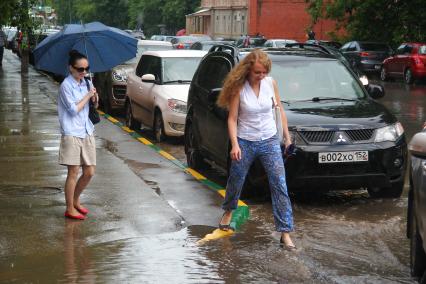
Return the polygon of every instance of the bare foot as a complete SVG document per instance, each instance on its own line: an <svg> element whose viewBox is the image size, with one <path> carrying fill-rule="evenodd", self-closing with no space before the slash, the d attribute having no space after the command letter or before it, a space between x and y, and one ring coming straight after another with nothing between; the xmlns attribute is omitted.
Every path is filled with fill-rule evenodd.
<svg viewBox="0 0 426 284"><path fill-rule="evenodd" d="M283 232L281 236L280 243L284 245L286 248L291 249L296 249L296 247L292 241L290 237L289 233L285 233Z"/></svg>
<svg viewBox="0 0 426 284"><path fill-rule="evenodd" d="M232 218L232 211L225 211L223 215L219 224L219 229L226 231L228 231L229 229L233 229L230 227L230 223Z"/></svg>

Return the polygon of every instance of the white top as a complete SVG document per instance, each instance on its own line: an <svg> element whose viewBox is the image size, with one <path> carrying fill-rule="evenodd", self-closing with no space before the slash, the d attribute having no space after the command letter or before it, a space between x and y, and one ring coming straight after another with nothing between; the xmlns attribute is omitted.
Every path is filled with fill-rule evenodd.
<svg viewBox="0 0 426 284"><path fill-rule="evenodd" d="M274 91L273 82L271 77L265 77L260 83L259 97L256 96L248 81L246 81L240 93L240 100L238 116L237 135L240 138L251 141L258 141L267 139L275 135L277 131L272 109L273 103L272 98L274 95Z"/></svg>

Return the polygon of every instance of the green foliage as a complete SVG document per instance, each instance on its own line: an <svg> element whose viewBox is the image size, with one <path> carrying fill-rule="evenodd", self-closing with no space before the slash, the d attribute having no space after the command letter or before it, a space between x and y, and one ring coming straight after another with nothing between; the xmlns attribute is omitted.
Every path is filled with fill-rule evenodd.
<svg viewBox="0 0 426 284"><path fill-rule="evenodd" d="M142 24L144 31L146 35L161 33L160 25L164 25L165 32L169 34L174 34L176 31L185 27L186 15L194 12L196 8L200 6L200 0L129 0L129 28L136 28Z"/></svg>
<svg viewBox="0 0 426 284"><path fill-rule="evenodd" d="M426 16L426 6L423 0L412 0L408 1L398 0L335 0L331 1L317 0L305 0L309 4L308 11L312 17L314 23L319 19L331 19L336 21L336 29L344 27L348 33L348 39L380 41L388 42L395 46L399 44L403 41L426 41Z"/></svg>

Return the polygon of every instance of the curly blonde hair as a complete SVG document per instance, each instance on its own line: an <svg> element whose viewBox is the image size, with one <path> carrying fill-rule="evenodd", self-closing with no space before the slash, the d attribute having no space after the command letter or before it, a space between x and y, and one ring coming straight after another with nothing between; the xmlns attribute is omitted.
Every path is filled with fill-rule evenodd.
<svg viewBox="0 0 426 284"><path fill-rule="evenodd" d="M270 59L266 53L259 49L255 49L246 56L225 78L224 85L217 101L217 105L223 108L228 108L232 97L235 95L237 95L241 88L244 84L253 65L257 62L263 65L266 69L269 74L272 64Z"/></svg>

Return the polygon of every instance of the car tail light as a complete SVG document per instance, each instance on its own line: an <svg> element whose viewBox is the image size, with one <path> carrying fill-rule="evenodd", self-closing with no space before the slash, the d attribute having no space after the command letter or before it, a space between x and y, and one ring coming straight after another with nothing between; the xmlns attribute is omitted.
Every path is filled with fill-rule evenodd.
<svg viewBox="0 0 426 284"><path fill-rule="evenodd" d="M178 49L184 49L184 45L181 43L180 43L175 47Z"/></svg>
<svg viewBox="0 0 426 284"><path fill-rule="evenodd" d="M361 51L360 56L365 57L371 56L370 55L370 53L366 52L362 52Z"/></svg>

